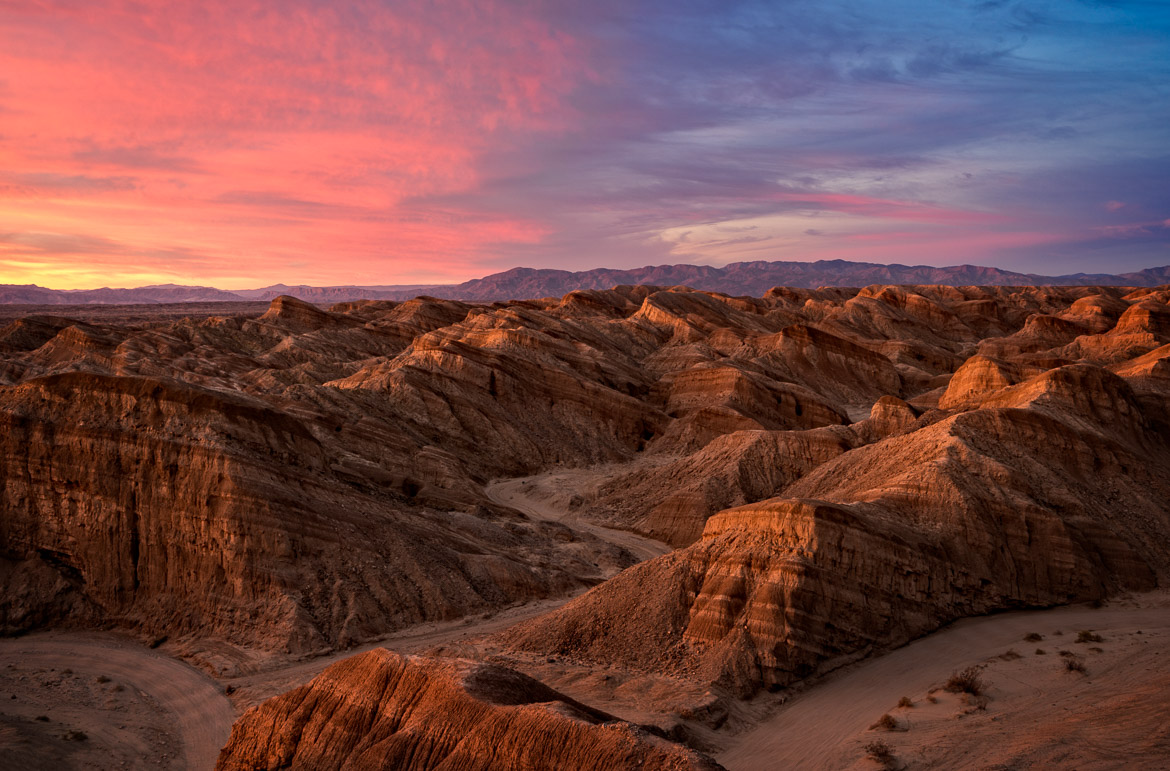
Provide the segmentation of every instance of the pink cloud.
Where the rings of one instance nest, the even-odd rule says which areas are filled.
[[[255,279],[296,280],[285,267],[292,261],[329,255],[328,268],[307,270],[327,280],[345,266],[392,282],[397,274],[462,279],[471,254],[497,243],[533,243],[546,229],[513,213],[495,216],[404,210],[405,199],[465,192],[482,182],[481,157],[501,143],[522,141],[525,135],[564,131],[576,122],[567,98],[583,79],[594,78],[584,45],[528,8],[501,0],[494,2],[312,3],[213,2],[185,4],[110,1],[81,4],[49,1],[6,10],[0,22],[0,72],[6,73],[0,108],[6,111],[0,147],[0,208],[7,229],[101,237],[123,246],[138,275],[153,271],[160,277],[231,279],[245,262]],[[49,256],[6,245],[5,280],[34,280]],[[198,253],[199,261],[179,265],[163,254]],[[60,251],[54,259],[63,264],[77,256]]]

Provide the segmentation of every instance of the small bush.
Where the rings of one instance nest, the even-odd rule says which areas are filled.
[[[1090,652],[1097,653],[1104,653],[1104,649],[1097,647],[1093,646],[1095,647],[1091,647],[1088,649]]]
[[[875,724],[870,726],[870,730],[876,730],[893,731],[898,728],[898,724],[895,718],[887,713],[882,715]]]
[[[1038,648],[1035,651],[1035,655],[1046,655],[1046,651],[1044,649]]]
[[[1043,635],[1035,632],[1031,632],[1024,636],[1023,640],[1029,642],[1038,642],[1044,639]]]
[[[1070,651],[1066,650],[1062,650],[1058,652],[1060,656],[1068,658],[1069,657],[1075,657],[1076,654]]]
[[[980,695],[985,687],[978,667],[972,666],[953,673],[944,686],[944,690],[953,693],[966,693],[976,696]]]
[[[864,748],[869,758],[881,764],[886,768],[891,769],[895,767],[896,760],[891,748],[885,741],[875,741],[865,745]]]
[[[1013,649],[1009,649],[1009,650],[999,655],[1000,660],[1009,661],[1016,660],[1022,658],[1020,654]]]
[[[902,708],[910,708],[914,707],[914,703],[908,696],[904,696],[900,698],[897,704],[897,707]]]
[[[1070,657],[1064,660],[1066,670],[1073,673],[1087,674],[1087,670],[1083,662],[1079,659]]]
[[[1096,643],[1104,641],[1102,637],[1090,630],[1083,630],[1078,633],[1076,643],[1089,643],[1091,642]]]
[[[40,715],[35,718],[36,721],[43,722],[49,722],[50,718],[44,715]]]
[[[104,684],[110,682],[110,678],[103,674],[104,675],[99,675],[96,679],[99,684]]]
[[[66,741],[76,742],[85,741],[89,738],[85,732],[78,730],[69,730],[61,737]]]
[[[928,694],[927,699],[928,701],[933,704],[937,704],[938,700],[936,696],[932,694]]]
[[[972,708],[968,711],[982,711],[986,710],[989,703],[989,700],[986,695],[974,696],[967,694],[962,694],[962,702]]]

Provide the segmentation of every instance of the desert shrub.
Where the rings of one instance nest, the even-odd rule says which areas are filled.
[[[864,748],[869,758],[881,764],[884,768],[893,769],[896,764],[896,760],[892,750],[886,742],[882,741],[875,741],[867,744]]]
[[[945,690],[952,693],[967,693],[977,697],[983,692],[985,685],[982,680],[979,667],[971,666],[953,673],[944,686]]]
[[[1087,670],[1083,662],[1079,659],[1071,657],[1064,660],[1066,671],[1076,673],[1087,674]]]
[[[898,723],[890,714],[886,713],[881,716],[876,723],[870,726],[870,730],[876,730],[893,731],[898,728]]]
[[[1022,658],[1020,654],[1013,649],[1009,649],[1009,650],[998,656],[1002,660],[1009,661],[1016,660]]]
[[[898,702],[897,707],[902,708],[910,708],[914,706],[914,702],[907,696],[902,696]]]
[[[1035,651],[1035,655],[1046,655],[1046,651],[1044,649],[1038,648]]]
[[[40,715],[35,718],[36,721],[43,722],[49,722],[50,718],[44,715]]]
[[[78,730],[68,730],[62,737],[65,741],[78,742],[88,740],[88,736],[85,732]]]
[[[1088,649],[1090,652],[1097,653],[1103,653],[1104,649],[1097,647],[1093,646],[1095,647],[1091,647]]]
[[[1044,639],[1043,635],[1035,632],[1031,632],[1024,636],[1023,640],[1029,642],[1038,642]]]
[[[1078,633],[1076,643],[1104,642],[1102,637],[1090,630],[1083,630]]]
[[[96,679],[99,684],[104,684],[110,682],[110,678],[103,674],[104,675],[99,675]]]

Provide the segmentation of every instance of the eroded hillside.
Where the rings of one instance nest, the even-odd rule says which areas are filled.
[[[344,303],[325,310],[292,298],[277,298],[263,315],[99,324],[46,316],[23,318],[0,330],[0,485],[0,624],[7,633],[66,626],[118,625],[152,638],[171,637],[195,651],[212,642],[268,658],[336,650],[421,622],[481,614],[527,599],[583,595],[482,645],[483,653],[554,681],[604,667],[612,681],[605,708],[623,705],[620,684],[650,677],[664,689],[740,697],[783,688],[846,661],[922,636],[957,618],[1007,608],[1042,607],[1158,587],[1170,571],[1170,289],[876,286],[861,289],[774,289],[759,299],[638,285],[541,300],[480,305],[430,299]],[[273,727],[241,730],[224,763],[251,763],[273,747],[297,755],[296,739]],[[524,514],[489,494],[493,480],[530,476],[529,494],[564,516]],[[675,551],[642,563],[605,529],[628,530],[672,545]],[[316,721],[305,693],[287,703]]]

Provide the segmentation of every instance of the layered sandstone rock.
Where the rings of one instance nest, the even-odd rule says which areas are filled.
[[[636,726],[580,704],[517,672],[488,664],[462,660],[403,657],[381,648],[335,664],[308,684],[255,708],[239,719],[216,767],[222,771],[253,771],[257,769],[399,769],[403,771],[491,771],[511,769],[573,769],[673,771],[714,771],[720,767],[709,759]]]
[[[986,396],[981,406],[842,453],[819,464],[784,489],[783,497],[724,511],[708,519],[701,539],[687,548],[629,570],[554,613],[510,631],[503,640],[514,651],[554,652],[580,662],[618,662],[630,671],[651,671],[718,682],[740,695],[783,686],[866,651],[902,643],[960,617],[1005,608],[1032,607],[1099,598],[1118,591],[1150,588],[1170,574],[1170,449],[1162,422],[1121,378],[1089,364],[1056,369]]]
[[[9,633],[53,623],[119,622],[159,636],[190,634],[219,637],[262,649],[297,652],[341,647],[422,620],[454,617],[528,597],[564,593],[601,570],[538,528],[475,513],[444,512],[416,504],[420,487],[359,467],[347,474],[335,447],[321,441],[305,422],[255,399],[159,380],[67,373],[33,380],[5,389],[0,424],[0,481],[5,510],[0,522],[0,556],[6,589],[0,607],[0,628]],[[442,464],[441,455],[419,458],[418,466]]]
[[[983,395],[1003,389],[1020,381],[1029,373],[1028,369],[1020,365],[979,354],[971,357],[959,368],[949,380],[945,392],[938,402],[939,409],[950,409],[978,400]]]
[[[605,478],[575,504],[573,517],[652,534],[684,550],[629,572],[516,639],[517,651],[568,650],[588,663],[599,657],[726,682],[740,690],[779,685],[833,661],[918,634],[965,613],[1094,597],[1122,587],[1144,586],[1166,570],[1165,438],[1170,429],[1165,347],[1168,291],[1085,287],[897,287],[776,289],[759,298],[736,298],[678,287],[626,286],[539,300],[478,305],[422,297],[404,302],[350,302],[327,310],[282,296],[263,315],[91,323],[31,316],[0,331],[0,477],[4,507],[0,528],[0,621],[8,631],[114,622],[149,633],[215,637],[269,650],[305,651],[338,647],[419,621],[447,618],[573,591],[633,562],[631,555],[561,523],[541,521],[491,502],[482,488],[493,479],[605,464]],[[861,621],[836,629],[849,613]]]
[[[685,546],[698,539],[711,515],[725,508],[772,497],[813,468],[851,449],[857,437],[844,426],[799,431],[739,431],[718,437],[696,453],[672,462],[616,476],[602,487],[591,509],[607,521],[641,532],[676,546]]]

